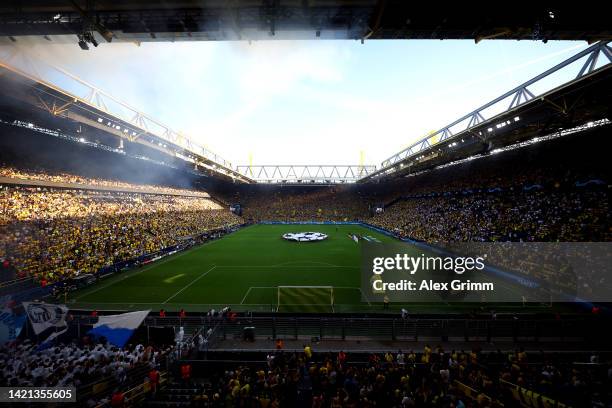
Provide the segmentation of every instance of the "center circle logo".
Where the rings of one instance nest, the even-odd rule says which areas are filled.
[[[322,241],[328,237],[326,234],[318,232],[299,232],[297,233],[287,233],[282,235],[283,238],[287,240],[299,242],[311,242]]]

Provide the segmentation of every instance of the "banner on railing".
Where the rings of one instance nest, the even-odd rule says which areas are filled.
[[[525,407],[534,408],[565,408],[569,406],[558,401],[540,394],[536,392],[503,380],[500,380],[500,384],[508,388],[511,392],[511,394],[515,400]]]
[[[474,389],[456,380],[454,382],[455,387],[467,397],[473,400],[482,399],[483,399],[489,402],[493,402],[492,401],[491,397],[481,393]]]

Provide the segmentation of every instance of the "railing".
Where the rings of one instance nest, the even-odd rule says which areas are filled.
[[[129,389],[124,393],[125,399],[125,406],[132,406],[142,400],[146,395],[152,391],[150,382],[146,381],[142,383]],[[165,372],[160,372],[160,378],[159,385],[160,387],[165,384],[168,380],[168,374]],[[104,408],[109,407],[112,405],[109,403],[98,404],[95,408]]]
[[[450,319],[424,318],[404,319],[400,318],[326,317],[297,316],[293,317],[272,316],[266,317],[239,318],[233,322],[223,320],[217,332],[220,339],[241,338],[244,327],[254,327],[256,337],[271,338],[293,339],[317,337],[322,340],[375,339],[397,341],[441,340],[446,341],[487,341],[496,340],[546,342],[582,341],[593,334],[595,324],[589,319],[556,320],[552,319],[522,320],[517,318],[481,320],[464,318]]]
[[[374,339],[413,341],[436,339],[443,339],[451,341],[489,341],[493,339],[513,341],[549,341],[553,342],[572,341],[580,341],[587,337],[596,335],[597,325],[597,318],[574,317],[570,316],[560,320],[539,318],[533,319],[499,314],[497,319],[459,317],[455,318],[408,318],[376,316],[363,317],[359,315],[338,317],[329,315],[325,316],[294,315],[288,316],[270,314],[269,316],[238,317],[231,321],[226,318],[210,318],[206,316],[194,316],[181,319],[177,317],[147,317],[144,322],[144,326],[159,327],[184,327],[196,337],[200,330],[214,329],[210,342],[241,337],[245,327],[255,327],[255,337],[292,339],[318,337],[323,340]],[[91,325],[97,319],[89,316],[76,316],[71,324]]]
[[[37,284],[31,276],[25,276],[27,277],[18,278],[1,282],[0,283],[0,295],[7,294],[12,294],[22,290],[34,288]]]
[[[487,402],[489,406],[496,407],[503,407],[503,404],[499,403],[498,401],[494,401],[492,398],[457,380],[454,380],[453,383],[456,389],[458,390],[465,396],[473,401],[477,401],[479,398]]]

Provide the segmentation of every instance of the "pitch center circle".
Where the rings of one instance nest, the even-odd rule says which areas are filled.
[[[328,237],[326,234],[319,232],[298,232],[296,233],[286,233],[282,235],[283,239],[291,241],[300,242],[315,242],[324,240]]]

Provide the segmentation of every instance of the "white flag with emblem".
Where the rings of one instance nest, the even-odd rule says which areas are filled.
[[[24,302],[23,305],[34,332],[37,335],[50,328],[62,328],[66,327],[66,317],[68,309],[65,305],[61,305],[42,303],[28,302]]]

